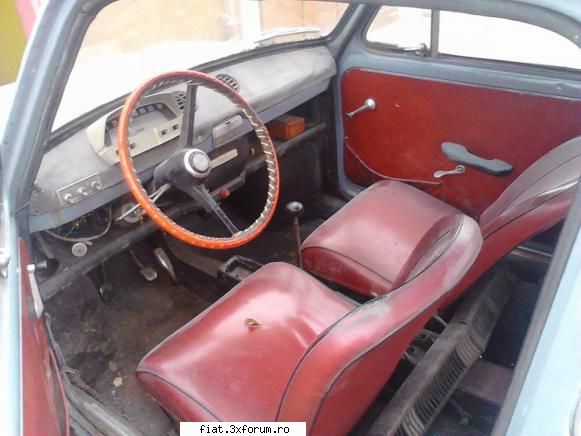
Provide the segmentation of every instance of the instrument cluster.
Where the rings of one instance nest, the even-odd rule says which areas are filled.
[[[176,138],[180,135],[182,119],[183,97],[179,91],[148,96],[143,98],[133,116],[129,129],[129,145],[131,156],[136,156]],[[98,120],[87,128],[88,139],[94,151],[108,163],[112,165],[119,162],[117,143],[117,133],[121,108]]]

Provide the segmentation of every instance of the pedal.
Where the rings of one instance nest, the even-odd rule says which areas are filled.
[[[153,254],[155,259],[160,267],[164,269],[168,274],[175,285],[178,281],[174,266],[165,250],[161,247],[158,247],[153,250]]]
[[[153,267],[145,266],[144,267],[140,269],[140,273],[147,281],[151,282],[157,279],[158,275],[157,276],[157,272]]]
[[[132,259],[138,267],[140,273],[147,281],[151,282],[157,279],[157,272],[153,267],[145,265],[142,263],[132,249],[128,249],[129,253]]]
[[[105,263],[102,263],[99,269],[100,277],[100,284],[98,288],[99,295],[103,302],[107,302],[111,300],[113,292],[113,285],[108,279]]]

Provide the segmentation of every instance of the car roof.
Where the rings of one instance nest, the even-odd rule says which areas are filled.
[[[539,8],[539,14],[543,10],[556,12],[571,18],[580,23],[581,23],[581,1],[577,0],[322,0],[325,1],[340,1],[350,3],[361,3],[381,5],[387,5],[408,6],[430,8],[438,7],[438,8],[454,10],[465,9],[469,9],[474,13],[487,14],[486,12],[496,7],[509,8],[512,6],[530,6]]]

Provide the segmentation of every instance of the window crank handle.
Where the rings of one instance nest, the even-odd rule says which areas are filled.
[[[446,176],[457,174],[463,174],[465,171],[465,167],[462,165],[458,165],[452,170],[439,170],[434,172],[433,176],[436,178],[442,178]]]
[[[346,116],[349,119],[351,119],[356,115],[364,111],[370,110],[372,111],[376,109],[376,103],[374,99],[368,98],[370,99],[365,100],[364,104],[360,107],[351,112],[347,113]]]

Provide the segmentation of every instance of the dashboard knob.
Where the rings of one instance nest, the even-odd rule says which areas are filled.
[[[88,251],[88,247],[85,243],[81,242],[77,242],[71,247],[71,251],[74,257],[82,257],[86,255]]]
[[[90,194],[90,192],[84,187],[82,187],[78,189],[77,192],[84,197],[88,197]]]

